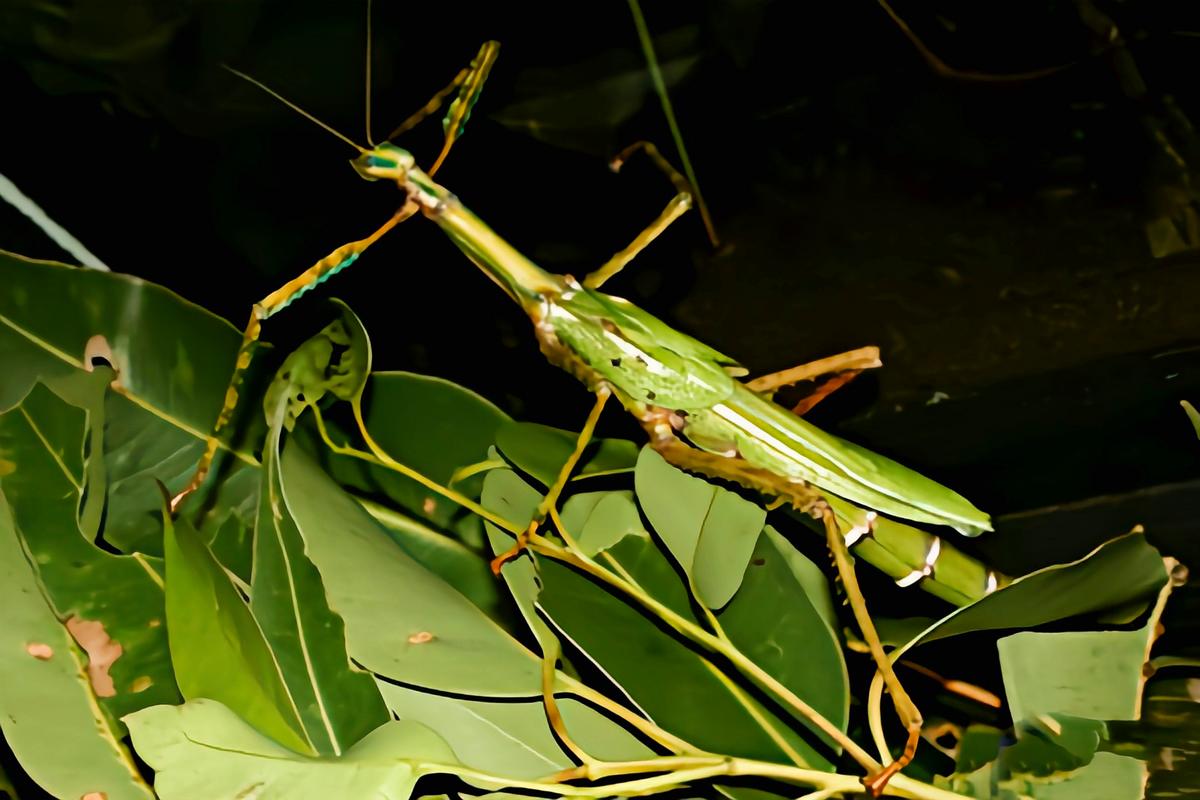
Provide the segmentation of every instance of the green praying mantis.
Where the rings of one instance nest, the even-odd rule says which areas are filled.
[[[810,405],[863,369],[879,366],[878,349],[865,348],[749,381],[737,362],[625,300],[599,290],[693,204],[690,185],[649,143],[639,142],[616,157],[614,169],[636,152],[643,152],[670,178],[677,191],[661,214],[626,247],[581,280],[545,271],[508,244],[434,177],[465,126],[500,47],[489,41],[449,85],[387,138],[394,138],[434,112],[451,95],[442,150],[428,170],[422,170],[411,153],[387,141],[361,147],[249,76],[231,69],[354,147],[358,154],[351,164],[364,179],[395,182],[404,205],[369,237],[342,246],[253,306],[224,403],[192,480],[172,499],[173,511],[206,480],[223,432],[238,408],[240,387],[265,321],[305,293],[352,264],[372,244],[398,224],[420,213],[439,227],[468,258],[529,316],[540,349],[550,362],[577,377],[597,398],[573,453],[527,529],[501,525],[516,536],[515,546],[492,562],[496,574],[525,548],[553,556],[565,550],[538,531],[548,515],[570,550],[571,539],[558,520],[556,504],[607,403],[613,398],[645,428],[651,446],[675,466],[756,490],[821,521],[853,609],[910,735],[904,754],[863,781],[875,795],[913,757],[922,718],[892,673],[858,589],[848,550],[892,576],[902,586],[915,584],[956,605],[966,605],[1009,580],[913,523],[951,527],[970,537],[991,529],[990,518],[957,493],[889,459],[823,431],[771,399],[776,388],[835,374],[814,396]],[[428,487],[496,521],[474,502],[407,470]],[[359,417],[359,430],[377,456],[403,471],[374,444]]]

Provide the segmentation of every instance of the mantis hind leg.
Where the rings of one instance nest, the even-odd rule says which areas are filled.
[[[611,163],[612,170],[618,171],[627,159],[638,150],[644,151],[657,167],[664,172],[676,188],[677,193],[654,221],[635,237],[629,245],[614,255],[600,267],[586,276],[582,282],[585,287],[592,289],[600,288],[605,282],[617,274],[681,215],[691,208],[693,196],[691,186],[681,173],[674,169],[650,142],[640,141],[628,147],[616,156]]]
[[[262,323],[307,291],[353,263],[363,251],[396,225],[416,213],[419,207],[416,203],[409,202],[381,227],[364,239],[341,246],[296,277],[271,293],[254,305],[239,348],[233,373],[227,388],[223,405],[213,429],[206,439],[204,451],[190,480],[181,491],[172,498],[170,510],[175,511],[187,496],[199,488],[205,481],[221,443],[220,436],[233,418],[239,403],[239,391],[261,334]]]
[[[844,535],[839,527],[832,509],[823,503],[819,513],[827,534],[827,544],[833,555],[836,567],[854,616],[874,661],[892,697],[896,711],[907,732],[907,740],[901,756],[885,766],[878,772],[863,778],[863,785],[874,798],[880,796],[890,779],[912,761],[919,741],[923,722],[922,716],[897,677],[890,658],[885,653],[858,583],[853,562]]]
[[[764,395],[769,396],[779,389],[804,381],[813,380],[827,375],[831,376],[814,388],[814,390],[791,409],[795,414],[802,416],[826,397],[852,380],[865,369],[881,367],[878,347],[868,346],[832,356],[759,377],[746,383],[747,388]]]

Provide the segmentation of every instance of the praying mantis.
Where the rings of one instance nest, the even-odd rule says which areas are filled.
[[[442,148],[429,170],[419,168],[412,154],[388,141],[361,147],[251,77],[231,69],[351,145],[359,153],[351,163],[363,179],[395,182],[404,201],[398,212],[368,237],[342,246],[253,306],[225,400],[193,478],[172,500],[173,511],[206,480],[223,432],[238,408],[240,387],[265,321],[299,297],[355,262],[372,244],[398,224],[418,214],[435,223],[458,249],[528,315],[541,351],[551,363],[577,377],[597,398],[574,450],[528,528],[515,530],[516,545],[493,561],[494,572],[526,548],[553,556],[563,548],[537,531],[548,515],[570,550],[570,539],[559,521],[555,507],[609,399],[615,399],[646,431],[650,445],[674,466],[756,490],[821,521],[853,609],[910,735],[904,755],[863,779],[869,791],[878,795],[891,777],[913,757],[922,718],[893,674],[858,589],[848,549],[905,585],[915,584],[959,606],[993,591],[1008,580],[941,539],[908,523],[948,526],[970,537],[991,529],[990,518],[957,493],[889,459],[827,433],[771,399],[776,388],[833,374],[837,375],[813,395],[810,405],[863,369],[879,366],[878,349],[864,348],[747,382],[738,379],[747,373],[733,359],[674,328],[626,300],[599,290],[693,204],[691,186],[649,143],[637,142],[614,159],[614,169],[638,151],[652,160],[669,178],[677,191],[660,215],[626,247],[581,280],[545,271],[506,242],[434,177],[464,128],[498,53],[499,44],[487,41],[472,62],[450,84],[388,137],[393,139],[435,111],[451,95]],[[478,504],[424,478],[424,485],[481,513]],[[359,418],[359,428],[376,455],[381,455]]]

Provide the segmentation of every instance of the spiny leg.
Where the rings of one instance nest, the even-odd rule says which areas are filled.
[[[631,154],[641,149],[668,176],[678,192],[654,221],[635,237],[629,245],[617,253],[596,270],[586,276],[582,283],[587,288],[597,289],[620,271],[671,224],[691,207],[693,194],[687,180],[664,159],[655,146],[647,141],[639,141],[628,147],[612,160],[611,166],[614,171],[618,171]]]
[[[921,714],[897,678],[890,659],[884,651],[858,583],[846,540],[839,527],[833,512],[827,505],[822,505],[819,512],[827,533],[827,543],[833,554],[836,566],[853,613],[874,660],[892,697],[897,713],[906,729],[908,736],[904,750],[900,757],[875,774],[863,777],[864,787],[875,797],[880,796],[891,778],[911,762],[919,742],[923,719]]]
[[[761,376],[744,384],[753,391],[769,396],[780,388],[827,375],[833,375],[818,386],[791,410],[801,416],[826,397],[852,380],[863,370],[882,366],[878,347],[868,346]]]
[[[478,53],[469,65],[461,70],[449,85],[437,93],[423,107],[408,118],[388,135],[389,140],[411,129],[440,108],[448,96],[457,91],[457,96],[451,103],[443,122],[445,138],[442,149],[427,174],[433,176],[439,169],[450,150],[461,134],[466,123],[498,56],[499,42],[487,41],[481,47]]]
[[[305,292],[353,263],[361,253],[393,227],[416,213],[420,206],[410,201],[382,226],[365,239],[343,245],[298,276],[271,293],[254,305],[240,345],[234,370],[227,389],[223,406],[212,431],[206,440],[205,449],[189,482],[171,501],[171,511],[175,511],[186,497],[202,485],[207,476],[220,444],[220,434],[232,419],[239,401],[239,390],[261,332],[262,323]]]
[[[577,438],[574,450],[562,467],[554,483],[538,506],[533,519],[528,526],[518,537],[514,546],[491,561],[492,574],[499,575],[504,563],[519,555],[528,544],[529,539],[536,531],[552,508],[556,507],[557,501],[594,434],[595,428],[605,405],[611,393],[607,386],[601,385],[596,390],[596,401],[583,428]],[[573,545],[565,531],[561,531],[569,546]]]

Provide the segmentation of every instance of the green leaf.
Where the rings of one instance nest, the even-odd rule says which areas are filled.
[[[154,796],[141,780],[130,756],[120,743],[115,725],[99,710],[86,675],[86,661],[45,600],[18,536],[6,494],[0,491],[0,607],[5,611],[0,633],[0,730],[20,765],[37,784],[56,797],[80,798],[92,792],[103,792],[109,800],[147,800]]]
[[[722,628],[733,644],[762,668],[800,696],[843,731],[849,720],[849,680],[836,627],[832,626],[809,595],[813,590],[821,602],[828,603],[830,595],[828,584],[805,586],[793,570],[793,563],[800,561],[808,563],[801,572],[819,571],[768,525],[759,537],[742,585],[733,599],[718,615]]]
[[[521,558],[506,563],[503,574],[539,640],[554,634],[538,613],[547,614],[555,630],[572,643],[623,691],[630,701],[663,728],[708,751],[787,762],[790,748],[799,760],[818,767],[829,767],[829,759],[773,709],[719,679],[716,664],[654,623],[635,606],[570,568],[543,556],[535,559]],[[688,618],[693,617],[688,592],[668,557],[640,526],[599,555],[597,561],[634,580],[656,599]],[[536,504],[539,494],[510,470],[495,470],[488,475],[484,492],[486,507],[519,520]],[[632,502],[627,493],[613,492],[595,501],[593,508]],[[629,512],[606,511],[602,518],[625,529],[630,519]],[[497,536],[495,549],[508,548],[512,537]],[[576,511],[571,516],[585,527],[592,521]],[[611,538],[611,531],[597,531],[591,535],[596,540]],[[840,711],[844,701],[839,695],[831,703]]]
[[[1044,568],[1018,579],[969,606],[958,609],[930,626],[904,647],[905,651],[920,644],[976,631],[1031,628],[1051,622],[1103,610],[1151,596],[1161,589],[1165,580],[1162,557],[1140,534],[1134,533],[1112,539],[1078,561]]]
[[[189,700],[208,698],[226,704],[253,727],[287,747],[301,753],[313,754],[313,747],[306,736],[294,702],[280,674],[279,667],[253,616],[223,569],[188,522],[181,520],[172,521],[164,510],[164,546],[166,566],[166,607],[171,656],[181,693]]]
[[[118,370],[116,390],[107,400],[108,497],[105,540],[124,551],[160,555],[161,529],[156,478],[177,492],[190,477],[222,404],[241,338],[239,331],[223,320],[163,288],[131,276],[76,268],[0,252],[0,362],[4,363],[6,378],[0,390],[0,411],[20,401],[40,376],[47,381],[84,366],[87,356],[102,356]],[[233,478],[237,465],[256,464],[244,443],[258,443],[264,428],[257,413],[241,408],[229,429],[244,434],[234,443]],[[225,521],[229,506],[211,503],[218,481],[211,481],[189,501],[192,508],[212,508],[213,520],[192,519],[212,533]],[[216,473],[227,474],[228,452],[218,457]]]
[[[332,299],[331,303],[338,316],[288,355],[268,387],[262,405],[267,417],[272,419],[281,402],[285,405],[283,427],[291,431],[304,409],[316,406],[327,393],[356,405],[361,397],[370,368],[371,352],[369,340],[360,320],[343,302]]]
[[[1086,767],[1052,782],[1040,783],[1031,781],[1027,788],[1037,800],[1076,800],[1081,797],[1090,800],[1140,800],[1144,795],[1147,777],[1146,763],[1138,759],[1111,753],[1098,753]]]
[[[1144,624],[1138,629],[1125,631],[1115,630],[1048,632],[1023,631],[1000,639],[998,643],[1000,662],[1009,707],[1015,720],[1030,720],[1054,713],[1095,720],[1135,720],[1140,717],[1142,696],[1145,680],[1145,664],[1158,631],[1161,616],[1174,585],[1169,572],[1175,562],[1169,559],[1161,567],[1164,580],[1157,602]]]
[[[1190,421],[1198,437],[1200,437],[1200,413],[1189,401],[1179,401]]]
[[[368,500],[362,504],[399,547],[419,564],[452,586],[493,619],[500,619],[504,613],[500,587],[489,567],[488,559],[458,539],[437,530],[419,520]]]
[[[331,609],[344,619],[350,655],[358,664],[388,679],[429,689],[477,696],[528,697],[540,694],[540,667],[537,659],[455,589],[421,566],[397,546],[368,513],[333,482],[303,450],[291,442],[285,446],[281,464],[281,480],[290,513],[305,542],[306,552],[322,576]]]
[[[93,270],[85,270],[0,252],[0,351],[5,352],[6,376],[24,376],[5,382],[4,398],[23,396],[36,375],[47,379],[84,365],[85,349],[100,336],[118,373],[119,392],[202,440],[223,404],[226,387],[240,341],[240,332],[218,317],[163,288],[131,276]]]
[[[694,582],[699,599],[711,608],[719,608],[725,605],[738,589],[766,519],[766,510],[729,491],[687,474],[669,464],[656,452],[647,445],[639,455],[635,477],[638,500],[648,519],[675,559]]]
[[[524,422],[509,422],[499,428],[495,436],[496,445],[503,455],[521,470],[548,487],[554,483],[576,446],[578,434],[534,423]],[[632,471],[637,457],[637,446],[631,441],[615,439],[594,439],[585,450],[571,480]]]
[[[330,610],[320,574],[304,554],[304,543],[287,506],[279,475],[279,449],[288,411],[287,398],[279,398],[263,456],[263,481],[255,540],[251,610],[279,664],[282,677],[298,709],[300,722],[318,755],[340,755],[362,737],[390,718],[372,676],[350,665],[342,619]]]
[[[418,722],[432,729],[451,746],[461,762],[472,768],[520,779],[537,779],[574,766],[571,757],[564,752],[547,723],[545,709],[540,698],[529,702],[494,702],[450,697],[415,690],[380,681],[380,687],[390,707],[400,719]],[[561,696],[557,701],[565,723],[573,739],[591,755],[601,760],[616,761],[643,759],[653,756],[653,752],[622,727],[591,707],[568,696]]]
[[[331,798],[377,798],[381,800],[408,800],[418,779],[443,765],[453,767],[456,758],[448,746],[429,730],[413,722],[388,722],[371,733],[340,758],[309,758],[293,753],[260,733],[219,702],[201,699],[179,706],[155,706],[126,718],[138,753],[156,772],[155,791],[162,800],[232,800],[253,797],[257,800],[324,800]]]
[[[69,624],[92,655],[91,675],[102,707],[115,718],[146,706],[180,699],[167,649],[161,561],[140,555],[120,556],[107,552],[86,539],[76,516],[83,482],[85,438],[90,424],[103,429],[103,397],[111,372],[98,370],[95,374],[78,371],[62,375],[55,382],[57,388],[84,408],[69,403],[41,384],[34,387],[19,406],[0,417],[0,452],[11,467],[0,483],[10,503],[15,527],[36,566],[36,575],[59,618]],[[93,443],[90,461],[102,460]],[[103,498],[103,485],[95,488]]]

